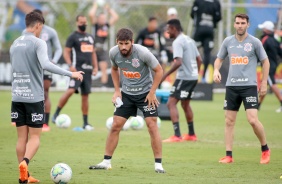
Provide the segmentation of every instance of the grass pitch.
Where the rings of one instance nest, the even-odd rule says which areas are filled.
[[[280,175],[282,174],[281,165],[282,146],[281,141],[282,123],[281,119],[282,114],[276,114],[275,110],[279,104],[273,94],[267,96],[259,114],[260,119],[266,130],[268,144],[272,152],[270,165],[260,165],[259,161],[261,152],[259,143],[246,119],[245,112],[242,106],[238,114],[235,135],[233,155],[235,162],[227,165],[217,163],[220,158],[225,155],[224,140],[224,115],[223,106],[224,94],[215,94],[213,102],[195,101],[191,102],[194,112],[195,131],[198,137],[198,142],[188,142],[163,144],[163,165],[167,172],[166,174],[155,174],[154,169],[154,160],[150,144],[149,134],[146,129],[138,131],[130,130],[121,132],[119,145],[115,152],[112,162],[113,169],[109,171],[99,170],[89,170],[87,166],[99,163],[103,158],[105,143],[108,131],[105,125],[106,119],[112,115],[114,109],[111,103],[112,93],[91,93],[90,98],[90,110],[89,121],[96,129],[91,132],[72,132],[73,127],[82,125],[82,117],[80,107],[80,95],[74,95],[61,112],[70,115],[73,125],[68,129],[60,129],[51,123],[51,131],[42,133],[40,149],[30,163],[29,169],[33,176],[41,180],[42,184],[51,184],[50,173],[51,168],[58,162],[65,162],[73,169],[73,176],[70,183],[77,184],[96,183],[103,184],[109,183],[114,184],[123,183],[161,183],[165,184],[190,183],[209,183],[213,184],[228,183],[281,183]],[[11,96],[9,91],[0,91],[0,126],[0,172],[1,178],[0,183],[17,183],[18,177],[18,165],[15,151],[16,137],[16,128],[10,125],[10,103]],[[163,121],[160,129],[162,140],[174,134],[170,121]],[[51,92],[52,109],[53,113],[62,92]],[[183,113],[179,107],[181,132],[185,134],[188,130]]]

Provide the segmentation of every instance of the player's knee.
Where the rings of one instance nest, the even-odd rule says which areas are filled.
[[[175,105],[172,103],[168,102],[166,105],[168,108],[169,109],[173,108]]]
[[[226,117],[225,118],[225,122],[226,126],[234,126],[235,124],[235,119],[234,118]]]
[[[249,123],[250,123],[251,126],[255,126],[258,121],[258,119],[257,118],[253,116],[250,116],[247,118]]]

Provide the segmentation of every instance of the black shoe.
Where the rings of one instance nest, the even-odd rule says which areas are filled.
[[[56,119],[58,115],[56,114],[55,113],[52,117],[52,123],[56,124]]]
[[[22,181],[19,179],[19,183],[21,184],[25,184],[28,183],[28,180]]]

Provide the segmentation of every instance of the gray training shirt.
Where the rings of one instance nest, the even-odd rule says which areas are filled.
[[[36,37],[32,33],[26,32],[21,36],[14,41],[10,48],[10,57],[12,68],[12,101],[17,102],[35,103],[44,100],[43,77],[43,69],[47,70],[54,73],[71,77],[72,73],[61,68],[51,63],[48,57],[47,52],[47,46],[45,41]]]
[[[152,69],[156,68],[159,64],[158,60],[155,57],[146,47],[137,44],[133,44],[132,49],[132,54],[127,58],[123,57],[120,53],[118,46],[114,46],[109,52],[110,59],[113,66],[120,68],[120,72],[122,88],[123,92],[130,95],[139,95],[148,92],[151,88],[153,80],[150,68]]]
[[[175,40],[174,40],[172,45],[173,47],[173,58],[182,58],[182,65],[178,68],[177,72],[176,79],[185,80],[198,80],[198,67],[196,59],[200,54],[199,53],[194,40],[187,36],[183,34],[179,34]]]
[[[257,79],[256,72],[257,62],[266,59],[267,55],[262,45],[261,41],[253,36],[248,34],[248,36],[241,42],[238,41],[234,35],[228,37],[224,40],[220,49],[217,55],[218,59],[224,59],[228,56],[230,64],[229,69],[228,77],[227,79],[226,86],[257,86]]]

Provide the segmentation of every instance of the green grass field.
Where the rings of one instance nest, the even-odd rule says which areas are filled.
[[[102,161],[107,131],[105,124],[106,119],[112,115],[114,109],[111,103],[112,93],[92,93],[90,97],[90,123],[95,126],[95,130],[91,132],[73,132],[71,128],[82,125],[82,117],[80,109],[80,96],[76,95],[72,97],[61,113],[69,114],[72,119],[72,126],[68,129],[59,129],[51,123],[51,132],[42,133],[40,149],[29,165],[29,169],[33,176],[41,180],[41,183],[46,184],[52,183],[49,176],[52,166],[59,162],[67,163],[73,169],[73,177],[70,183],[76,184],[97,183],[123,183],[164,183],[191,183],[195,184],[209,183],[213,184],[226,183],[247,183],[251,184],[281,183],[282,165],[282,138],[282,114],[278,114],[274,111],[279,105],[274,95],[268,95],[261,109],[259,116],[266,130],[268,143],[272,151],[271,162],[267,165],[259,165],[260,145],[245,117],[245,113],[243,109],[238,113],[233,154],[235,162],[227,165],[219,164],[218,159],[225,155],[224,140],[224,111],[222,110],[224,94],[215,94],[213,102],[196,101],[192,102],[195,118],[195,128],[198,138],[198,142],[188,142],[163,144],[163,165],[167,172],[166,174],[155,174],[154,169],[154,161],[151,149],[149,136],[146,129],[138,131],[129,130],[121,132],[119,145],[113,157],[112,164],[113,169],[109,171],[88,169],[89,165]],[[16,128],[10,125],[10,103],[11,96],[9,91],[0,91],[0,120],[1,124],[0,135],[0,172],[1,178],[0,183],[17,183],[18,177],[18,165],[15,151],[16,137]],[[163,120],[160,130],[163,139],[171,136],[173,132],[171,122]],[[63,92],[51,92],[52,112],[54,112],[57,102]],[[185,122],[183,113],[181,110],[180,117],[182,133],[187,132],[187,126]]]

